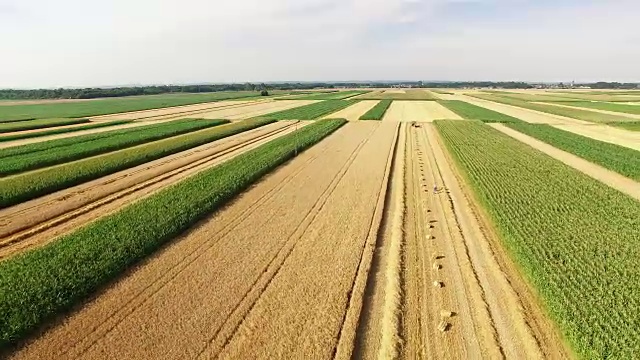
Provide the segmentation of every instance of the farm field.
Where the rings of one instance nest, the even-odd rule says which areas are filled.
[[[638,274],[640,199],[640,133],[613,126],[521,107],[555,94],[542,91],[504,91],[516,95],[505,103],[487,100],[504,96],[463,90],[432,92],[421,89],[386,89],[363,93],[359,90],[339,92],[353,97],[320,99],[337,92],[320,92],[290,99],[237,99],[94,116],[82,123],[49,127],[44,120],[20,120],[0,124],[41,124],[31,129],[10,132],[3,136],[35,136],[0,143],[0,358],[17,359],[285,358],[300,359],[434,359],[495,358],[518,359],[631,358],[639,351]],[[388,98],[362,100],[369,95]]]
[[[510,116],[528,123],[537,124],[548,124],[560,129],[568,131],[597,140],[627,147],[636,150],[640,149],[640,135],[636,132],[627,130],[617,124],[616,127],[602,124],[596,124],[580,120],[519,107],[473,97],[465,95],[457,95],[453,96],[447,95],[449,100],[458,100]],[[637,124],[634,122],[628,122],[628,124]]]
[[[35,104],[6,106],[0,107],[0,121],[35,118],[67,118],[88,117],[116,113],[169,107],[234,99],[243,99],[254,98],[259,94],[253,91],[239,92],[230,91],[224,92],[193,94],[169,94],[119,98],[99,99],[89,101]]]
[[[354,90],[352,91],[336,91],[323,93],[302,95],[290,96],[281,97],[280,99],[287,100],[338,100],[347,99],[356,96],[364,94],[370,91],[360,91]]]
[[[379,103],[379,101],[373,100],[364,100],[356,103],[348,107],[331,114],[325,116],[324,118],[343,118],[349,121],[359,120],[364,114],[370,110]]]
[[[640,202],[609,187],[479,122],[441,122],[436,123],[449,149],[477,193],[480,201],[488,210],[507,250],[522,268],[528,279],[538,290],[545,306],[579,356],[585,358],[603,357],[613,354],[617,357],[630,358],[638,351],[638,305],[633,294],[638,291],[637,274],[636,252],[640,251],[637,229],[640,216]]]
[[[631,118],[640,119],[640,107],[635,105],[620,104],[616,103],[598,102],[569,102],[557,103],[545,102],[544,104],[577,109],[585,109],[612,115],[622,115]]]
[[[358,96],[351,98],[357,100],[383,100],[387,99],[394,100],[436,100],[439,98],[437,96],[428,90],[422,89],[393,89],[389,90],[380,90],[374,91]]]
[[[461,119],[461,117],[435,101],[393,101],[383,118],[383,121],[406,122],[420,121],[421,122],[431,122],[437,119]]]

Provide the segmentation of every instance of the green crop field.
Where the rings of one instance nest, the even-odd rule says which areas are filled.
[[[343,125],[347,121],[341,119],[319,121],[234,158],[218,166],[211,168],[95,222],[42,248],[0,262],[0,329],[0,349],[13,343],[27,335],[46,320],[70,308],[184,231],[204,216],[214,211],[268,172],[295,156],[298,152],[316,143]]]
[[[492,123],[498,122],[499,123],[513,123],[522,122],[519,119],[497,112],[462,101],[456,100],[439,100],[438,102],[464,119],[479,120],[483,122]]]
[[[439,99],[436,95],[429,91],[424,89],[396,89],[391,92],[387,90],[383,90],[375,91],[362,95],[356,97],[353,99],[362,100],[383,100],[387,99],[394,100],[437,100]],[[403,92],[397,92],[399,91],[405,91]]]
[[[74,102],[0,106],[0,121],[33,118],[71,118],[95,116],[116,113],[169,107],[233,99],[246,99],[254,97],[259,97],[259,93],[252,91],[231,91],[225,92],[186,94],[169,94],[102,99]],[[276,92],[277,95],[286,92]]]
[[[573,102],[563,103],[564,105],[580,107],[601,110],[640,115],[640,106],[636,105],[631,105],[614,103],[600,102],[583,101],[581,102]]]
[[[13,122],[0,123],[0,133],[8,133],[20,131],[40,129],[56,127],[70,125],[81,124],[91,122],[87,119],[63,119],[46,119],[25,121]]]
[[[285,100],[340,100],[345,99],[359,95],[364,94],[370,91],[337,91],[335,92],[322,93],[314,94],[310,94],[303,96],[299,96],[283,97],[278,99]]]
[[[260,116],[262,118],[276,120],[313,120],[338,111],[356,103],[356,101],[350,100],[326,100],[306,105],[286,110],[276,112]]]
[[[451,153],[496,225],[506,247],[541,296],[546,309],[557,323],[577,353],[584,358],[609,358],[631,359],[640,353],[640,283],[640,267],[637,262],[640,257],[640,202],[633,199],[479,122],[436,121],[436,126]]]
[[[75,132],[80,131],[93,129],[113,126],[126,124],[134,121],[132,120],[120,120],[116,121],[102,122],[93,123],[89,123],[85,125],[69,128],[50,129],[36,132],[32,132],[19,134],[13,134],[2,136],[0,136],[0,142],[12,141],[17,140],[30,138],[34,138],[52,135]]]
[[[381,120],[384,116],[384,115],[391,104],[393,100],[381,100],[372,108],[364,114],[358,119],[363,120]]]
[[[613,123],[609,123],[609,125],[613,126],[627,130],[634,131],[640,131],[640,121],[635,121],[637,122],[627,122]]]
[[[618,122],[633,121],[633,119],[627,117],[609,114],[600,113],[587,110],[568,108],[551,105],[541,104],[529,102],[508,97],[500,96],[492,94],[468,94],[471,96],[482,99],[520,107],[543,112],[591,122],[598,123],[605,123]]]
[[[96,157],[89,158],[53,167],[0,179],[0,208],[11,206],[19,203],[107,175],[163,157],[245,131],[265,125],[274,121],[267,119],[254,119],[225,125],[173,137]]]
[[[227,120],[193,120],[187,119],[102,133],[37,143],[3,149],[0,149],[0,157],[2,161],[0,165],[0,176],[4,176],[64,163],[135,146],[141,144],[171,137],[227,123]]]
[[[507,126],[525,134],[547,143],[562,150],[566,151],[611,170],[619,173],[640,182],[640,152],[629,148],[613,144],[592,139],[566,131],[544,124],[529,124],[521,122],[517,123],[507,124]]]

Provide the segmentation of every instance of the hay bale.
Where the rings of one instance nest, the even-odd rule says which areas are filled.
[[[440,314],[442,318],[449,318],[453,316],[455,314],[451,311],[447,310],[441,310]]]
[[[434,281],[433,283],[434,287],[439,288],[441,288],[445,285],[442,282],[438,281]]]
[[[449,328],[450,324],[447,322],[443,320],[438,324],[438,330],[442,332],[446,332]]]
[[[438,270],[442,268],[442,266],[441,265],[437,263],[433,263],[433,266],[432,266],[434,270]]]

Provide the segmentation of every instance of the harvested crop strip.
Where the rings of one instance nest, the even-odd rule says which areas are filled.
[[[605,142],[600,141],[586,137],[543,124],[529,124],[522,122],[521,123],[507,124],[508,127],[547,143],[553,146],[578,156],[608,169],[619,173],[640,182],[640,152],[629,148]]]
[[[53,129],[36,132],[17,134],[6,136],[0,136],[0,142],[3,142],[16,140],[46,136],[80,131],[112,126],[121,125],[133,122],[133,120],[120,120],[116,121],[106,122],[93,123],[85,125],[69,128]]]
[[[22,338],[52,316],[65,311],[86,298],[106,283],[114,279],[130,267],[188,228],[198,220],[210,214],[267,173],[296,155],[300,151],[316,143],[343,125],[347,121],[341,119],[319,121],[237,157],[216,167],[207,170],[125,208],[119,212],[97,221],[48,245],[4,261],[0,263],[0,317],[3,321],[0,325],[0,350]]]
[[[450,151],[494,223],[507,250],[539,293],[546,308],[580,358],[610,358],[631,359],[640,352],[640,288],[638,259],[640,255],[640,203],[610,187],[581,173],[490,127],[478,122],[462,122],[440,121],[436,125]]]
[[[355,103],[353,100],[326,100],[320,102],[269,114],[263,115],[262,118],[277,120],[313,120],[345,108]]]
[[[360,117],[360,120],[381,120],[391,104],[393,100],[382,100],[367,112]]]
[[[263,119],[255,119],[216,127],[174,137],[99,156],[81,160],[71,163],[18,175],[10,177],[0,181],[0,208],[6,207],[44,195],[138,165],[169,155],[201,145],[273,122],[273,120]]]
[[[0,123],[0,133],[7,133],[11,132],[36,129],[53,127],[86,123],[91,122],[87,119],[40,119],[42,120],[21,121]]]
[[[538,103],[534,103],[508,97],[489,94],[469,94],[469,95],[480,99],[487,100],[537,111],[591,122],[601,123],[632,121],[634,120],[627,117],[602,113],[595,112],[587,110],[583,110],[572,108],[560,107],[552,105],[547,105]]]
[[[77,138],[69,138],[5,149],[5,151],[0,150],[0,156],[3,160],[0,164],[0,176],[4,176],[72,161],[109,152],[123,149],[150,142],[175,136],[227,123],[227,120],[187,120],[164,123],[146,127],[140,127],[115,131],[111,134],[107,133],[89,135]],[[10,157],[4,154],[14,152]],[[40,151],[27,151],[40,148]],[[54,146],[58,144],[65,144],[67,145]],[[20,150],[24,151],[17,154]]]
[[[296,97],[287,97],[281,99],[285,100],[335,100],[344,99],[364,94],[370,91],[341,91],[339,92],[335,92],[314,94],[310,94],[306,96]]]
[[[518,119],[492,110],[491,110],[459,100],[440,100],[438,102],[465,119],[479,120],[483,122],[492,123],[490,122],[509,123],[518,123],[522,121]]]

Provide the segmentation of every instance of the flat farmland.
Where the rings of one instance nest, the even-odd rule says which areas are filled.
[[[393,101],[391,105],[384,116],[383,121],[406,122],[411,122],[415,121],[422,122],[431,122],[437,119],[461,119],[461,117],[443,106],[437,102],[433,101]]]
[[[516,96],[505,101],[502,92],[474,98],[479,92],[454,90],[438,93],[438,101],[417,99],[436,95],[424,89],[385,89],[359,95],[357,91],[320,93],[315,100],[236,99],[115,113],[72,124],[23,119],[1,123],[28,128],[7,133],[18,138],[0,144],[0,359],[464,359],[468,358],[509,359],[634,358],[638,352],[637,279],[640,155],[638,132],[584,120],[528,108],[542,98],[557,96],[543,91],[507,91]],[[387,98],[361,100],[364,95]]]
[[[364,114],[379,103],[379,101],[373,100],[364,100],[356,103],[346,108],[334,113],[325,116],[325,118],[343,118],[349,121],[354,121],[359,119]]]
[[[251,98],[259,97],[259,93],[251,91],[241,92],[228,91],[230,92],[222,92],[195,94],[170,94],[102,99],[91,100],[91,101],[51,103],[4,106],[0,107],[0,121],[36,118],[67,118],[88,117],[123,112],[127,112],[185,105],[232,99]]]
[[[440,99],[436,95],[428,90],[422,89],[389,89],[387,90],[380,90],[371,92],[361,95],[355,97],[352,99],[369,100],[383,100],[387,99],[394,100],[435,100]]]

